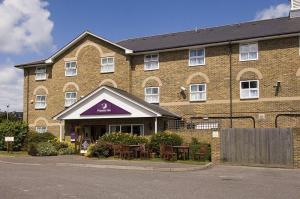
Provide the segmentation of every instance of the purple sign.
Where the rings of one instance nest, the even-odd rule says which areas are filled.
[[[106,100],[103,100],[101,101],[84,112],[80,114],[81,116],[94,115],[102,115],[119,114],[130,114],[129,112],[121,108],[110,102]]]

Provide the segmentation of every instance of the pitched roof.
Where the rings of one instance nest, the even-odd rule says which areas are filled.
[[[276,36],[295,33],[300,33],[300,17],[298,18],[282,17],[284,18],[279,18],[267,20],[249,22],[237,24],[201,29],[160,35],[130,39],[118,42],[118,44],[125,47],[137,52],[161,50],[191,46],[212,44],[217,43],[250,39],[265,37]]]
[[[167,50],[176,48],[223,43],[231,41],[236,41],[261,38],[266,37],[278,36],[292,34],[300,34],[300,17],[290,18],[289,16],[280,18],[265,20],[242,23],[202,29],[173,33],[137,38],[125,40],[114,43],[87,31],[86,31],[73,40],[53,55],[47,59],[36,62],[16,65],[15,67],[26,67],[35,66],[39,64],[44,64],[51,63],[54,58],[63,52],[82,38],[87,35],[91,35],[94,37],[109,43],[123,49],[127,54],[161,50]]]
[[[148,103],[145,101],[123,90],[109,86],[101,86],[88,94],[72,105],[66,109],[65,109],[53,116],[54,119],[59,119],[63,114],[67,113],[67,112],[83,102],[84,101],[88,99],[90,97],[94,95],[99,91],[103,89],[106,89],[116,93],[126,98],[143,107],[144,107],[152,112],[153,112],[161,116],[162,117],[181,118],[180,116],[176,114],[166,110],[161,107],[160,106]]]

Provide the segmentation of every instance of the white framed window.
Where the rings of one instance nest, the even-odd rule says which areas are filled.
[[[240,44],[239,51],[240,51],[239,55],[240,59],[240,61],[247,61],[258,60],[258,43],[253,43],[249,44]]]
[[[190,101],[205,101],[206,99],[206,84],[191,84],[190,87]]]
[[[109,125],[109,133],[130,133],[135,135],[144,136],[144,125],[142,124],[119,124],[115,125]]]
[[[101,73],[109,73],[114,72],[115,65],[114,61],[114,57],[104,57],[106,58],[101,58],[101,70],[100,68]]]
[[[248,80],[246,81],[240,81],[240,99],[254,99],[259,98],[259,81],[257,80]]]
[[[76,103],[77,99],[77,93],[75,92],[66,92],[65,95],[65,107],[68,107],[75,103]]]
[[[159,87],[146,87],[145,90],[145,101],[149,103],[159,103]]]
[[[38,66],[37,68],[36,66],[35,75],[36,73],[35,77],[35,80],[46,80],[46,66]]]
[[[46,102],[46,95],[38,95],[36,96],[35,105],[35,109],[45,109],[47,105]]]
[[[189,66],[205,65],[205,48],[201,48],[203,49],[190,49],[189,52]]]
[[[159,69],[159,54],[148,54],[150,55],[145,55],[144,58],[144,70],[155,70]]]
[[[68,61],[70,62],[65,62],[65,76],[69,77],[72,76],[76,76],[77,74],[77,62],[75,61]]]
[[[35,128],[37,133],[46,133],[47,131],[47,126],[36,126],[36,128]]]

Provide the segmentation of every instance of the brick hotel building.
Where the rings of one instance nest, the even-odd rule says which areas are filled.
[[[270,128],[279,127],[300,127],[300,52],[299,47],[300,25],[300,0],[293,0],[290,17],[243,23],[132,39],[115,42],[110,41],[87,31],[83,33],[48,58],[39,61],[17,65],[16,67],[24,70],[24,120],[28,122],[29,126],[39,132],[49,131],[62,139],[74,131],[82,132],[94,139],[107,132],[126,132],[142,135],[160,131],[170,128],[179,128],[183,126],[189,128],[252,127]],[[201,120],[201,126],[196,123]]]

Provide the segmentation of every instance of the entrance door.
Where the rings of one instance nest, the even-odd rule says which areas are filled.
[[[93,142],[97,141],[100,137],[104,135],[107,131],[106,125],[99,125],[95,126],[92,126],[91,129],[92,130],[91,133],[91,138]]]

